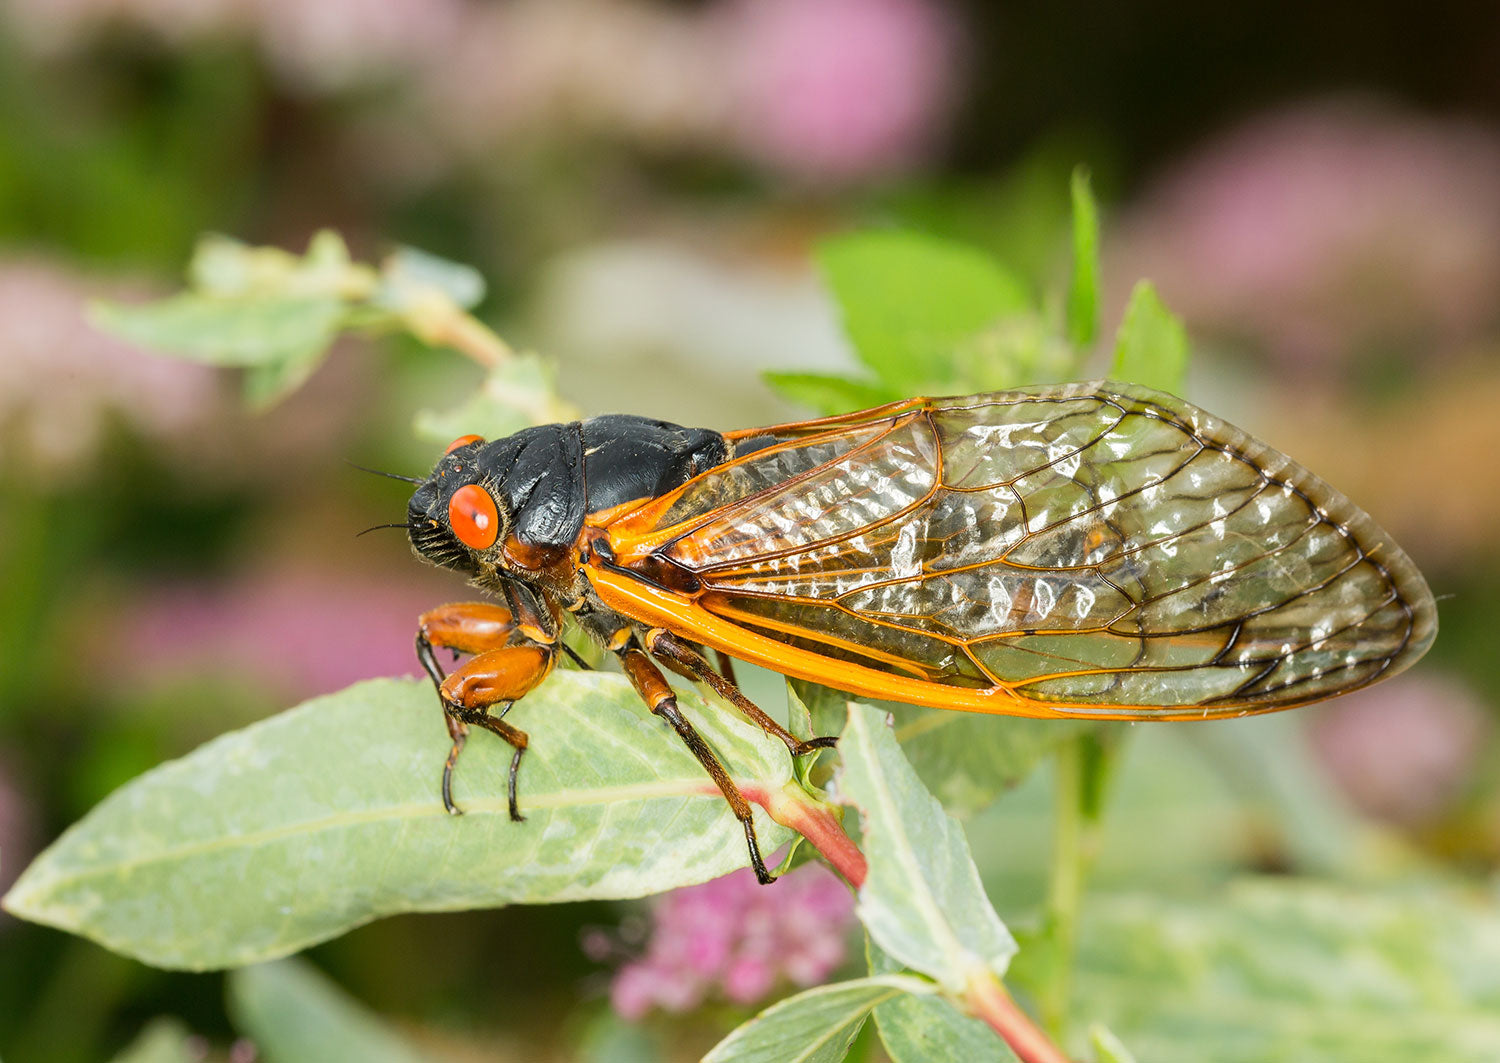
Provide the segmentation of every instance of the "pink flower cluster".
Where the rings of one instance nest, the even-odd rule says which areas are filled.
[[[0,439],[23,448],[23,458],[52,470],[72,469],[91,454],[110,416],[121,416],[146,434],[170,437],[192,430],[218,409],[218,390],[212,370],[175,360],[149,357],[93,328],[85,318],[86,300],[98,290],[60,266],[33,260],[0,261],[0,427],[5,430]],[[0,451],[0,460],[14,462],[18,458]]]
[[[1210,144],[1168,173],[1117,226],[1106,274],[1124,281],[1145,275],[1156,282],[1166,302],[1201,331],[1248,341],[1290,368],[1324,373],[1365,352],[1422,351],[1462,342],[1500,322],[1493,293],[1500,289],[1500,137],[1476,125],[1425,118],[1367,102],[1338,101],[1309,105],[1258,119]]]
[[[456,34],[464,0],[121,0],[10,0],[10,17],[23,40],[39,51],[54,52],[76,48],[103,27],[118,23],[138,27],[171,44],[185,44],[204,36],[245,35],[257,40],[272,69],[287,86],[299,91],[324,92],[337,90],[434,61]]]
[[[204,36],[237,34],[256,41],[274,74],[291,90],[324,94],[395,76],[410,81],[408,112],[388,111],[370,119],[363,135],[399,157],[486,157],[528,142],[596,137],[658,149],[719,151],[800,181],[837,182],[869,179],[919,163],[935,146],[955,97],[960,26],[940,0],[721,0],[697,7],[644,0],[316,0],[10,0],[9,18],[35,51],[57,51],[85,46],[104,24],[129,23],[179,47]]]
[[[1377,818],[1412,828],[1431,822],[1447,810],[1471,782],[1491,728],[1491,715],[1472,690],[1454,680],[1424,675],[1403,676],[1340,700],[1319,710],[1311,719],[1311,736],[1314,749],[1342,789],[1362,811]]]
[[[842,180],[909,167],[932,147],[953,91],[956,30],[925,0],[737,0],[726,7],[721,42],[734,83],[737,136],[748,154],[774,170],[820,180]]]
[[[762,887],[748,868],[700,885],[669,892],[655,901],[645,954],[621,967],[613,979],[610,996],[615,1012],[629,1020],[638,1020],[656,1007],[671,1012],[686,1012],[716,994],[745,1006],[763,1000],[783,979],[802,988],[820,983],[843,961],[853,914],[853,897],[839,878],[821,865],[808,864],[769,887]],[[597,941],[584,943],[594,958],[602,958],[610,947]]]
[[[36,832],[35,809],[14,781],[14,774],[6,759],[0,759],[0,893],[4,892],[27,865],[34,850],[33,840]],[[4,915],[0,915],[0,930],[9,921]]]
[[[125,675],[142,675],[225,668],[250,676],[288,696],[303,697],[335,691],[358,680],[378,676],[409,675],[418,671],[412,643],[416,615],[441,600],[415,578],[406,582],[328,573],[305,566],[286,566],[222,585],[197,584],[157,589],[134,606],[115,625],[119,632],[110,645],[119,659],[107,663]]]

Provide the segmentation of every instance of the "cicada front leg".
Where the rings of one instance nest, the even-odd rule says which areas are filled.
[[[508,742],[514,750],[508,777],[508,800],[510,819],[521,822],[517,796],[518,769],[529,740],[526,733],[502,720],[512,704],[536,687],[550,672],[554,662],[556,637],[532,623],[517,623],[511,609],[495,604],[470,602],[445,605],[421,615],[416,643],[418,657],[437,689],[452,743],[443,769],[441,790],[444,807],[450,814],[461,814],[452,797],[452,778],[457,759],[465,745],[470,725],[481,726]],[[475,656],[446,676],[434,653],[441,647]],[[498,714],[490,713],[498,705]]]

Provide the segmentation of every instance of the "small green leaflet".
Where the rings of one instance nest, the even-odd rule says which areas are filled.
[[[393,1029],[307,963],[297,960],[284,960],[242,968],[229,975],[227,990],[229,1010],[237,1029],[256,1044],[259,1055],[269,1061],[317,1061],[321,1063],[438,1063],[430,1053],[417,1051]]]
[[[1006,319],[1034,312],[1024,286],[993,259],[977,249],[910,232],[865,232],[837,238],[820,247],[819,260],[838,306],[848,335],[861,361],[874,372],[881,384],[904,397],[935,390],[940,393],[954,386],[953,358],[961,346]]]
[[[857,912],[874,942],[897,962],[933,978],[955,995],[961,995],[975,976],[1002,976],[1017,946],[985,894],[960,826],[927,791],[905,758],[880,710],[851,702],[839,748],[844,764],[838,779],[840,799],[859,808],[869,875],[859,895]]]
[[[1118,332],[1113,363],[1109,374],[1111,379],[1141,384],[1180,395],[1184,388],[1189,349],[1185,330],[1180,320],[1166,308],[1149,281],[1139,281],[1134,289]]]
[[[932,983],[906,975],[884,975],[815,987],[780,1002],[737,1028],[704,1057],[703,1063],[840,1063],[873,1008],[908,994],[926,995],[937,991]]]

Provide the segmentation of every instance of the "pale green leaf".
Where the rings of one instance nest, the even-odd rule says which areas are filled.
[[[956,344],[951,355],[948,379],[944,382],[943,391],[969,393],[1011,389],[1047,381],[1066,380],[1076,375],[1077,356],[1073,348],[1055,333],[1055,329],[1038,314],[1030,311],[1003,318]]]
[[[223,235],[209,234],[200,239],[188,268],[189,287],[200,295],[229,298],[289,298],[330,297],[346,301],[366,297],[374,286],[374,272],[368,266],[353,263],[342,236],[332,230],[320,230],[311,238],[306,254],[299,255],[274,246],[254,246]]]
[[[381,284],[374,297],[375,304],[400,312],[436,293],[463,309],[472,309],[483,300],[486,288],[483,276],[475,269],[411,247],[400,247],[385,260],[382,267]]]
[[[964,992],[970,980],[986,971],[1002,976],[1017,947],[986,896],[960,826],[925,789],[903,754],[881,711],[866,705],[850,704],[847,724],[839,745],[843,766],[838,782],[841,799],[859,807],[869,874],[859,894],[857,912],[874,942],[894,959],[935,979],[955,994]]]
[[[845,1055],[871,1010],[881,1004],[907,994],[930,994],[936,991],[932,983],[909,976],[887,975],[831,984],[807,990],[772,1006],[733,1031],[704,1057],[704,1063],[838,1063]]]
[[[3,903],[15,915],[64,928],[155,965],[201,969],[239,965],[284,955],[386,914],[595,898],[635,897],[714,878],[748,863],[743,834],[716,788],[670,728],[650,714],[622,676],[560,670],[513,709],[507,719],[532,735],[520,776],[521,824],[508,821],[505,792],[510,748],[484,732],[472,736],[455,773],[455,798],[467,814],[450,818],[442,809],[437,786],[448,741],[434,691],[426,682],[383,680],[359,684],[222,737],[125,785],[70,829],[24,872]],[[786,748],[737,716],[683,692],[683,708],[744,787],[780,788],[793,778]],[[762,847],[768,853],[786,842],[790,833],[756,812]]]
[[[1180,320],[1165,307],[1150,282],[1142,280],[1134,288],[1117,336],[1113,363],[1109,374],[1111,379],[1144,385],[1180,395],[1184,387],[1189,350],[1185,329]]]
[[[1074,346],[1082,348],[1092,343],[1098,329],[1099,275],[1099,222],[1097,205],[1093,197],[1088,171],[1081,167],[1074,170],[1071,180],[1073,268],[1067,302],[1067,337]]]
[[[1096,1063],[1136,1063],[1136,1058],[1116,1035],[1102,1024],[1094,1024],[1089,1031],[1090,1044],[1093,1049]]]
[[[850,698],[848,694],[829,687],[799,679],[787,679],[789,705],[794,704],[807,712],[805,721],[799,720],[799,725],[807,728],[807,737],[834,735],[842,731],[847,719],[847,706]]]
[[[145,349],[210,365],[236,367],[267,366],[320,354],[330,345],[340,329],[345,311],[343,301],[330,296],[266,295],[231,299],[185,292],[153,303],[131,305],[99,301],[90,306],[90,318],[97,327]]]
[[[566,420],[568,411],[560,407],[555,392],[555,372],[552,364],[537,356],[528,354],[509,359],[491,371],[469,397],[454,408],[442,411],[422,410],[416,416],[414,430],[420,438],[444,444],[462,435],[477,434],[487,439],[502,438],[531,425]]]
[[[251,367],[245,371],[242,387],[245,402],[253,410],[265,410],[300,388],[316,369],[326,353],[326,347],[320,346],[302,351],[270,364]]]
[[[910,232],[869,232],[840,237],[820,247],[819,261],[841,312],[844,327],[858,355],[886,387],[901,395],[947,390],[955,384],[954,355],[961,345],[976,333],[996,327],[1004,318],[1033,310],[1023,285],[990,256],[973,248]]]
[[[435,1058],[428,1052],[418,1052],[390,1027],[310,965],[295,959],[247,967],[230,973],[227,984],[228,1009],[236,1027],[256,1044],[259,1059],[267,1063],[429,1063]]]
[[[877,406],[901,397],[889,389],[876,384],[826,374],[767,371],[762,378],[775,390],[788,400],[811,409],[822,415],[832,415],[850,412]]]
[[[573,1057],[577,1063],[663,1063],[663,1054],[658,1045],[654,1031],[642,1025],[626,1021],[606,1006],[596,1013],[587,1023],[578,1039],[578,1045]]]
[[[966,1063],[1016,1063],[1016,1055],[999,1035],[983,1021],[961,1013],[950,1001],[939,995],[902,995],[876,1007],[873,1014],[880,1037],[893,1063],[931,1063],[950,1060]],[[866,949],[871,975],[900,974],[902,967],[866,938]]]
[[[112,1063],[199,1063],[201,1056],[194,1048],[192,1032],[179,1020],[171,1017],[159,1017],[152,1020],[128,1046],[113,1058]]]
[[[1241,881],[1201,901],[1159,895],[1091,897],[1085,909],[1074,989],[1074,1014],[1106,1023],[1143,1059],[1156,1063],[1302,1063],[1361,1063],[1396,1059],[1406,1063],[1487,1063],[1500,1058],[1500,911],[1470,894],[1444,888],[1422,887],[1382,894],[1283,878]]]
[[[916,773],[950,813],[962,817],[979,812],[1030,775],[1034,768],[1063,742],[1100,724],[1086,721],[1040,720],[986,715],[881,703],[895,719],[895,735]]]

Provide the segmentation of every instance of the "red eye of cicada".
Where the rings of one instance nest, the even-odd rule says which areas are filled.
[[[478,484],[468,484],[455,491],[449,502],[449,521],[455,536],[464,544],[475,550],[483,550],[493,545],[499,534],[500,522],[496,505],[490,494]]]
[[[483,442],[483,437],[475,434],[472,434],[459,437],[451,442],[445,450],[445,454],[451,453],[455,450],[470,444]]]

